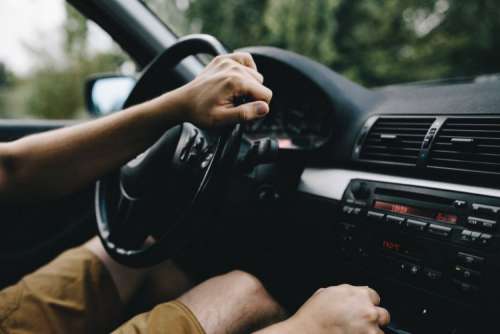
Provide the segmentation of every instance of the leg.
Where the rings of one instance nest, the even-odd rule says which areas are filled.
[[[100,260],[85,247],[79,247],[63,253],[51,262],[25,277],[18,283],[0,292],[0,333],[108,333],[120,323],[123,307],[121,299],[109,271],[105,268]]]
[[[91,251],[94,255],[98,257],[109,273],[113,281],[121,301],[126,305],[130,300],[139,287],[140,287],[147,276],[149,272],[149,268],[141,269],[135,269],[124,266],[113,260],[107,253],[98,237],[94,237],[83,246]]]
[[[240,271],[234,271],[227,274],[212,278],[197,286],[183,295],[178,299],[192,311],[207,334],[240,333],[248,333],[281,320],[285,317],[285,313],[281,307],[268,293],[258,279],[247,273]]]
[[[159,304],[174,300],[190,289],[195,285],[190,276],[183,271],[172,261],[168,260],[150,269],[144,278],[143,282],[128,305],[127,314],[131,316],[150,310]]]
[[[171,261],[167,261],[155,267],[141,270],[131,269],[120,265],[108,256],[98,239],[94,239],[85,245],[100,258],[110,272],[122,301],[127,304],[133,295],[143,283],[146,288],[141,291],[139,304],[150,307],[176,298],[191,310],[207,334],[232,333],[247,333],[261,328],[283,319],[285,314],[280,305],[275,302],[265,289],[258,279],[247,273],[239,271],[234,271],[208,280],[180,296],[184,292],[193,286],[193,281]]]

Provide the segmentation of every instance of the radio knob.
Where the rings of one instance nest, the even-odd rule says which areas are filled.
[[[371,193],[370,189],[366,183],[364,182],[354,182],[351,188],[352,195],[353,194],[356,199],[368,199]]]

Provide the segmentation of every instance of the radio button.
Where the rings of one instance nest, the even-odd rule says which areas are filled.
[[[375,222],[381,222],[384,218],[385,215],[382,213],[377,212],[373,211],[368,211],[367,214],[367,218]]]
[[[428,268],[426,268],[422,271],[424,271],[424,276],[428,279],[434,281],[441,279],[442,275],[442,273],[438,271]]]
[[[485,229],[491,230],[495,230],[497,225],[497,222],[492,220],[483,220],[482,227]]]
[[[397,216],[389,215],[387,215],[386,218],[386,222],[393,224],[395,224],[401,226],[405,220],[405,218]]]
[[[344,207],[343,205],[342,211],[344,214],[348,214],[349,215],[353,212],[354,208],[350,206],[345,205]]]
[[[480,275],[479,271],[472,270],[468,268],[457,265],[456,267],[455,265],[454,271],[455,275],[459,278],[468,281],[475,282],[479,281]]]
[[[479,238],[478,242],[480,245],[485,247],[490,245],[492,237],[492,236],[493,235],[484,233],[480,235]]]
[[[472,227],[476,227],[474,228],[480,227],[482,223],[480,218],[472,217],[468,217],[467,220],[467,225],[468,225]]]
[[[471,235],[472,231],[468,230],[463,230],[460,236],[460,240],[466,242],[470,242],[471,240]]]
[[[352,212],[353,215],[358,215],[360,214],[362,209],[357,207],[358,208],[354,208]]]
[[[424,231],[428,224],[425,222],[420,221],[412,219],[407,219],[407,223],[406,224],[409,229],[422,232]]]
[[[419,274],[421,268],[419,268],[421,267],[415,264],[414,264],[412,265],[411,265],[409,269],[409,273],[414,276],[417,276],[415,275]]]
[[[461,252],[458,252],[457,255],[459,262],[464,265],[476,268],[480,267],[483,263],[484,262],[484,258],[479,256]]]
[[[476,242],[479,238],[481,235],[481,233],[479,232],[472,231],[470,237],[470,239],[472,242]]]
[[[405,262],[401,261],[398,266],[400,274],[406,276],[411,276],[416,277],[414,276],[419,276],[421,271],[421,266],[418,265],[413,263]]]
[[[489,230],[493,230],[496,229],[497,222],[493,220],[486,219],[474,217],[468,217],[467,220],[467,224],[470,226],[477,227],[481,227]]]
[[[434,224],[430,224],[428,230],[429,233],[439,236],[443,237],[447,237],[450,233],[452,229],[449,227],[442,226]]]
[[[482,204],[474,203],[473,202],[472,207],[474,214],[481,215],[485,215],[489,217],[496,217],[500,212],[500,207],[494,206],[484,205]]]

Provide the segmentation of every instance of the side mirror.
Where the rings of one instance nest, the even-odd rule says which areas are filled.
[[[89,113],[96,116],[102,116],[121,110],[125,101],[135,85],[136,81],[135,77],[110,74],[100,75],[87,79],[85,87],[85,102]]]

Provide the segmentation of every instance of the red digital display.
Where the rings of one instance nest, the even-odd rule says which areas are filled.
[[[393,251],[400,252],[402,248],[400,243],[398,242],[391,241],[387,240],[382,240],[382,247],[387,250]]]
[[[436,211],[431,209],[419,208],[407,205],[387,202],[383,201],[375,201],[374,208],[392,212],[395,213],[410,215],[437,220],[437,221],[446,223],[455,224],[458,222],[458,216],[452,214]]]

